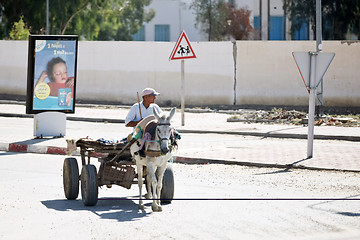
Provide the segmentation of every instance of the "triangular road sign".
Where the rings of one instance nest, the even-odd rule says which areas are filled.
[[[318,86],[320,82],[327,70],[333,59],[335,55],[335,53],[331,53],[319,52],[316,58],[316,72],[315,81],[315,85]]]
[[[310,71],[316,71],[315,74],[315,86],[317,86],[327,70],[335,55],[335,53],[329,53],[319,52],[315,54],[316,68],[317,69],[310,69],[310,62],[311,54],[308,52],[292,52],[293,56],[297,65],[299,71],[306,87],[309,92],[310,82]]]
[[[192,58],[196,58],[196,56],[191,46],[187,36],[184,30],[183,30],[180,35],[175,45],[169,58],[169,60],[174,60]]]
[[[309,91],[310,73],[310,56],[308,52],[293,52],[292,54],[301,76],[303,80],[304,84],[307,89],[308,93]]]

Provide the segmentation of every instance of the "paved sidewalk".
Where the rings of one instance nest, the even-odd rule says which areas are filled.
[[[185,126],[181,126],[181,115],[178,109],[172,122],[173,126],[183,134],[183,138],[180,142],[179,150],[175,153],[174,160],[178,162],[197,163],[215,162],[220,163],[281,167],[286,168],[297,167],[356,171],[360,171],[360,127],[333,127],[323,126],[315,128],[314,155],[313,159],[306,159],[307,127],[302,126],[271,124],[226,122],[230,114],[209,112],[198,113],[190,112],[185,112]],[[31,115],[25,115],[25,104],[11,104],[2,102],[0,106],[0,121],[1,125],[0,146],[0,151],[41,153],[54,154],[66,154],[66,139],[76,139],[89,136],[94,139],[101,138],[113,138],[120,139],[128,134],[132,130],[125,127],[123,123],[129,107],[124,105],[118,108],[113,106],[77,105],[74,114],[67,114],[67,125],[65,138],[52,138],[34,139],[33,130],[34,122]]]

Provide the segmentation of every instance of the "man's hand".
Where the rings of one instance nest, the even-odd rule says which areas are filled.
[[[135,127],[142,119],[138,121],[130,121],[127,125],[126,123],[126,127]]]

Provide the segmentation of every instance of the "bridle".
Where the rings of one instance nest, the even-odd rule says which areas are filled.
[[[159,133],[158,135],[158,131],[156,131],[157,136],[159,140],[159,144],[161,141],[167,141],[170,139],[168,138],[160,138]],[[161,126],[170,126],[170,123],[159,123],[156,125]]]

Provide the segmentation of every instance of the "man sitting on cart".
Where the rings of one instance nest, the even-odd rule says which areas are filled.
[[[159,106],[155,103],[156,95],[157,97],[160,93],[156,92],[153,88],[146,88],[142,91],[141,95],[142,97],[142,101],[134,104],[129,111],[125,119],[125,126],[128,127],[136,127],[137,124],[144,118],[148,116],[153,115],[153,108],[155,108],[159,114],[163,113]]]
[[[153,115],[153,109],[155,108],[160,115],[162,112],[161,108],[155,103],[156,95],[157,97],[160,93],[156,92],[153,88],[146,88],[141,92],[142,101],[139,100],[139,102],[134,104],[129,111],[125,119],[125,126],[127,127],[131,127],[135,128],[140,121],[145,118],[151,115]],[[145,157],[144,149],[143,148],[139,150],[139,153],[141,157]]]

